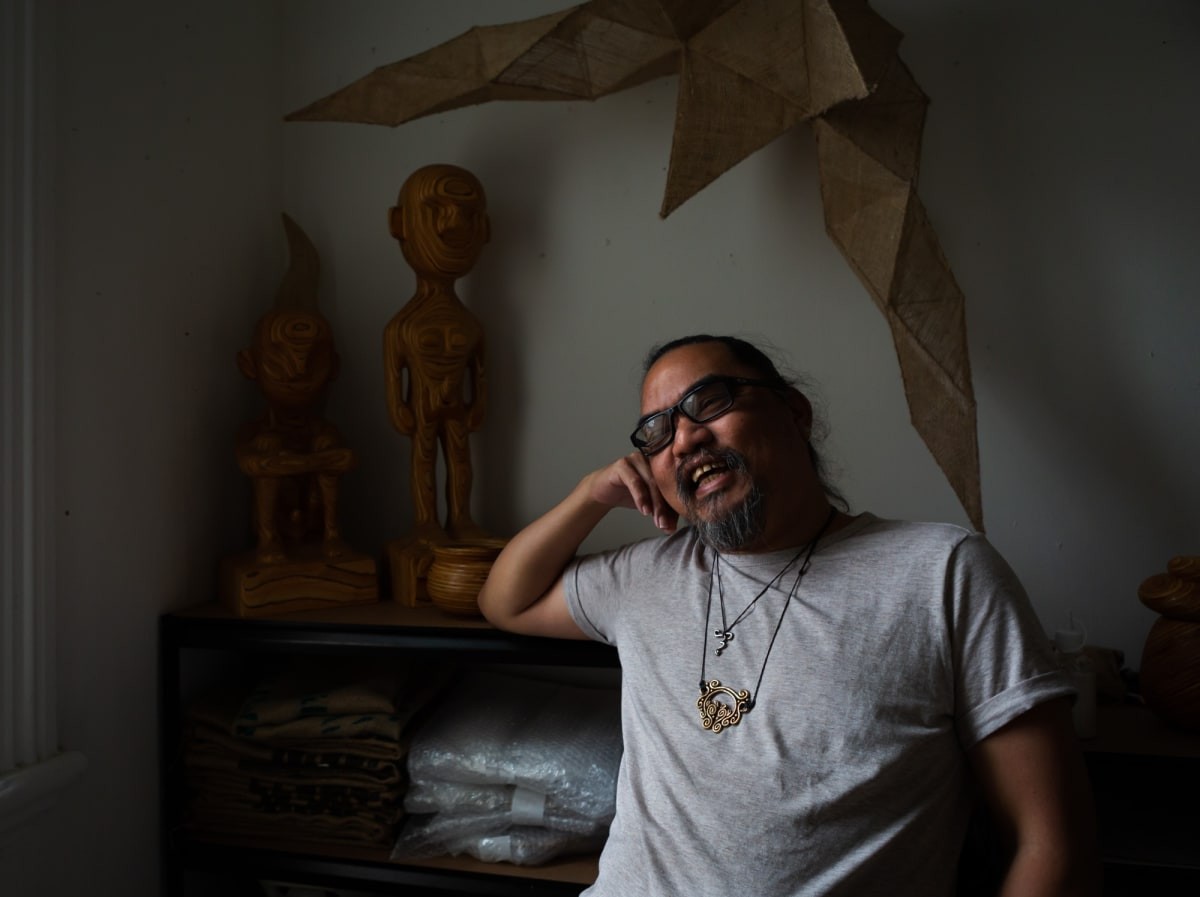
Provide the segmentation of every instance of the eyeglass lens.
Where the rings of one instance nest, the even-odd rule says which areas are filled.
[[[634,433],[634,440],[644,451],[653,452],[662,448],[673,438],[675,429],[674,413],[678,411],[695,423],[703,423],[713,419],[732,407],[733,397],[729,382],[720,380],[698,386],[689,392],[673,407],[647,418]]]

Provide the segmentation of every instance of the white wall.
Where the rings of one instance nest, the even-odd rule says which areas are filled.
[[[247,516],[231,445],[238,425],[254,406],[233,360],[255,318],[273,298],[285,258],[280,212],[280,15],[277,3],[112,1],[103,3],[60,3],[57,9],[57,196],[56,413],[58,682],[62,744],[87,755],[89,768],[46,814],[0,841],[0,891],[9,896],[158,895],[157,687],[156,624],[160,612],[210,599],[216,558],[242,541]]]
[[[898,367],[884,321],[823,231],[811,130],[802,126],[725,175],[665,221],[657,219],[673,124],[675,79],[667,79],[595,102],[490,104],[438,115],[395,128],[337,123],[291,123],[284,127],[286,205],[319,245],[326,266],[323,299],[347,363],[329,409],[364,454],[363,467],[347,482],[348,508],[359,541],[376,546],[408,526],[407,443],[389,427],[384,402],[379,335],[413,291],[413,276],[387,231],[386,212],[407,174],[424,163],[452,161],[476,172],[489,194],[494,240],[458,292],[486,327],[491,350],[489,419],[475,443],[480,522],[508,535],[557,500],[583,473],[624,451],[636,412],[640,357],[653,342],[694,331],[732,332],[765,337],[819,384],[833,430],[827,448],[853,506],[886,515],[966,522],[965,514],[909,422]],[[953,2],[949,0],[880,0],[875,7],[907,35],[899,52],[932,100],[926,128],[920,192],[968,301],[969,339],[978,404],[985,520],[990,536],[1024,580],[1047,629],[1058,627],[1074,610],[1088,627],[1093,642],[1123,649],[1134,666],[1153,616],[1136,600],[1136,586],[1175,554],[1200,552],[1200,415],[1196,238],[1200,237],[1200,187],[1191,167],[1200,147],[1193,88],[1200,79],[1200,7],[1188,2]],[[398,4],[382,0],[345,5],[293,2],[285,8],[285,107],[295,110],[377,67],[431,47],[473,26],[528,17],[562,8],[558,0]],[[651,532],[634,515],[614,515],[588,545],[594,548]]]
[[[454,161],[478,173],[488,191],[495,239],[459,292],[485,325],[491,346],[489,419],[475,442],[479,520],[508,534],[548,507],[586,471],[621,452],[637,408],[638,361],[650,343],[700,329],[766,337],[819,383],[833,426],[828,448],[854,506],[892,516],[966,520],[910,424],[886,325],[823,232],[811,132],[801,127],[720,179],[664,222],[657,219],[674,116],[673,79],[588,104],[498,104],[444,114],[393,130],[359,125],[279,123],[279,117],[379,65],[425,49],[470,27],[560,9],[558,0],[176,2],[117,1],[59,4],[58,600],[62,741],[89,756],[89,770],[52,813],[0,843],[0,879],[7,895],[157,895],[156,615],[211,597],[215,559],[244,543],[245,487],[231,461],[232,432],[258,405],[232,361],[276,288],[285,257],[277,213],[286,208],[315,240],[325,268],[322,299],[344,359],[328,412],[362,454],[362,467],[347,480],[346,533],[370,551],[408,527],[407,444],[387,424],[380,356],[381,329],[411,295],[414,280],[386,229],[385,214],[405,176],[425,162]],[[921,193],[966,296],[979,416],[985,513],[990,536],[1020,573],[1048,627],[1077,610],[1097,643],[1123,648],[1135,665],[1152,616],[1136,602],[1135,586],[1174,554],[1200,552],[1200,427],[1196,237],[1200,237],[1200,189],[1191,167],[1200,150],[1193,86],[1200,81],[1200,8],[1191,2],[879,0],[877,9],[907,34],[900,53],[933,101],[926,131]],[[591,542],[596,547],[649,532],[639,520],[614,517]]]

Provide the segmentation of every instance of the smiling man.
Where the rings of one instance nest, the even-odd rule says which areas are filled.
[[[1094,895],[1096,886],[1087,786],[1069,718],[1070,687],[1056,669],[1037,619],[1012,571],[982,536],[953,526],[884,520],[866,512],[853,517],[825,480],[813,440],[813,406],[756,346],[736,338],[698,335],[667,343],[648,356],[632,453],[585,477],[565,500],[516,536],[500,556],[479,599],[493,624],[520,633],[604,641],[617,647],[621,661],[624,755],[618,783],[617,812],[590,897],[869,895],[936,897],[954,894],[964,830],[980,793],[1008,849],[1003,895]],[[665,535],[592,556],[576,557],[579,545],[613,508],[633,508],[650,517]]]

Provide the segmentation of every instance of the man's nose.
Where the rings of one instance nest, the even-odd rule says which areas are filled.
[[[675,430],[672,448],[673,453],[678,457],[686,456],[712,439],[712,434],[707,425],[702,423],[695,423],[684,415],[677,413],[675,417]]]

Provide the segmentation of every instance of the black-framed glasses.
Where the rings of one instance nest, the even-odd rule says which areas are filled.
[[[673,441],[675,433],[675,417],[677,413],[698,424],[710,421],[729,411],[733,405],[735,396],[735,387],[756,386],[780,390],[785,385],[782,381],[744,378],[729,376],[714,376],[703,380],[692,388],[674,405],[664,410],[650,414],[642,418],[630,438],[634,446],[647,456],[657,453]]]

